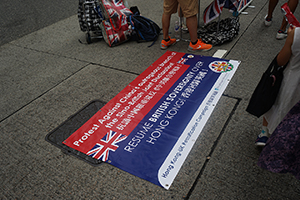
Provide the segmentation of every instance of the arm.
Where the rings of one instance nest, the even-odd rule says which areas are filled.
[[[292,54],[292,52],[291,47],[293,43],[295,27],[289,27],[288,31],[288,35],[285,44],[279,53],[277,57],[277,61],[278,65],[282,66],[286,64],[289,60]]]

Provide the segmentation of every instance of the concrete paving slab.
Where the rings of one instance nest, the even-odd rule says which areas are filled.
[[[248,102],[244,101],[241,101],[239,106],[232,117],[232,119],[229,124],[226,131],[229,134],[224,134],[224,138],[222,141],[222,145],[219,146],[219,148],[229,148],[233,151],[240,152],[246,156],[254,157],[258,157],[261,149],[256,148],[254,145],[255,140],[260,131],[262,120],[254,117],[249,114],[245,111]],[[228,149],[222,149],[222,151],[226,151]]]
[[[258,199],[299,199],[299,186],[298,188],[294,177],[290,175],[285,176],[282,174],[274,174],[263,170],[256,166],[257,160],[240,154],[237,151],[235,155],[228,155],[224,152],[217,151],[215,152],[221,156],[213,156],[208,165],[208,168],[199,182],[199,186],[194,192],[191,198],[200,194],[203,189],[201,186],[204,182],[208,184],[216,189],[221,189],[219,195],[222,194],[229,197],[236,196],[240,199],[254,199],[255,197]],[[220,185],[219,183],[226,185],[229,191],[225,191],[225,187]],[[233,190],[235,194],[230,194]],[[273,190],[275,186],[277,190]]]
[[[21,47],[10,45],[5,45],[0,48],[0,62],[3,63],[0,69],[1,78],[0,83],[1,96],[0,97],[0,121],[12,114],[27,104],[63,81],[86,65],[86,63],[75,60],[40,52],[34,51]]]
[[[38,1],[31,0],[27,1],[9,0],[2,0],[0,10],[0,36],[1,34],[0,46],[4,44],[14,40],[20,37],[36,31],[40,29],[40,27],[45,27],[51,24],[61,20],[72,15],[75,15],[77,10],[78,6],[73,0],[59,1],[61,0],[47,1]]]
[[[227,183],[227,181],[224,181],[217,178],[208,178],[203,180],[199,181],[199,187],[194,191],[192,195],[189,199],[194,200],[204,199],[207,200],[212,200],[219,199],[217,200],[237,199],[261,199],[257,196],[256,196],[254,192],[249,193],[247,190],[242,187],[232,185]]]

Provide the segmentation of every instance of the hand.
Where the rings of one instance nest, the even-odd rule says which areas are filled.
[[[287,34],[294,34],[295,28],[297,28],[293,25],[290,25],[289,30],[288,28]]]

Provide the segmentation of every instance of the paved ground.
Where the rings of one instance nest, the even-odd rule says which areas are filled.
[[[149,49],[147,43],[128,42],[110,49],[103,40],[88,45],[79,43],[78,39],[85,41],[85,34],[80,31],[76,14],[70,17],[4,45],[0,46],[0,87],[1,91],[0,102],[0,122],[1,176],[0,199],[184,199],[300,199],[300,183],[290,174],[276,174],[260,169],[256,164],[260,152],[253,144],[256,136],[260,131],[261,120],[247,114],[245,110],[252,92],[266,67],[285,43],[274,38],[281,21],[282,16],[278,7],[274,16],[274,24],[268,28],[264,27],[262,20],[267,11],[267,1],[254,0],[252,4],[255,8],[247,8],[248,15],[240,15],[241,30],[238,37],[231,42],[215,48],[201,55],[211,56],[219,49],[228,50],[224,58],[242,61],[239,68],[230,83],[172,185],[168,191],[107,164],[95,167],[73,157],[62,153],[60,149],[45,141],[45,136],[92,100],[97,99],[107,102],[111,99],[165,52],[159,49],[159,41]],[[161,25],[162,0],[144,1],[128,0],[130,6],[137,5],[144,16],[148,17]],[[187,42],[182,41],[169,49],[173,51],[187,52]],[[202,11],[211,1],[201,1]],[[230,16],[227,10],[223,11],[222,17]],[[300,19],[298,10],[295,16]],[[285,1],[279,1],[280,6]],[[175,15],[172,19],[172,25],[175,19]]]
[[[55,0],[50,1],[44,0],[38,0],[40,1],[30,0],[23,1],[15,0],[1,0],[0,13],[0,33],[1,37],[0,41],[0,45],[10,42],[16,39],[38,30],[45,27],[71,16],[77,13],[77,5],[74,0],[63,0],[65,1]]]

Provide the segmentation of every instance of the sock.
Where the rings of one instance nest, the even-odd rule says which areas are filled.
[[[193,46],[194,45],[199,41],[197,39],[196,42],[191,42]]]
[[[266,22],[267,20],[268,22],[273,20],[271,19],[273,18],[266,18]]]
[[[257,136],[262,137],[264,136],[269,137],[269,132],[267,127],[265,126],[263,126],[262,129],[261,133]]]
[[[163,39],[167,42],[171,39],[168,37],[168,39]]]

